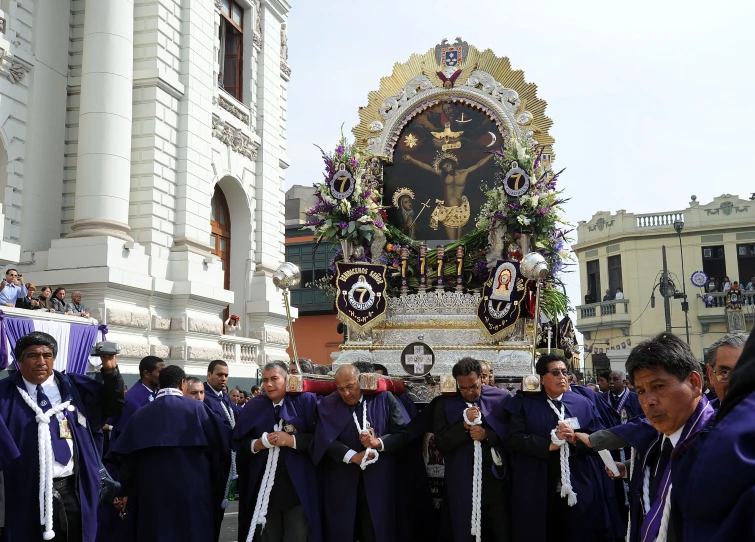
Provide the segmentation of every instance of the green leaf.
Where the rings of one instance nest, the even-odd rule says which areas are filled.
[[[351,234],[356,230],[356,225],[358,224],[354,221],[350,221],[348,227],[348,233]]]

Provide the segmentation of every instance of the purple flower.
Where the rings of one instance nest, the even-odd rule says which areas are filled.
[[[391,264],[392,267],[394,268],[398,268],[399,263],[398,260],[393,260]]]
[[[342,221],[339,225],[341,229],[347,229],[348,227],[348,222]]]
[[[336,149],[336,155],[338,159],[341,159],[345,150],[343,145],[341,144],[340,143]]]
[[[376,219],[374,223],[375,226],[380,229],[383,228],[384,224],[383,223],[380,219]]]
[[[474,265],[473,270],[473,275],[479,280],[485,280],[489,274],[488,269],[487,262],[484,260],[480,260]]]
[[[353,157],[350,163],[352,167],[352,168],[356,169],[358,164],[357,159]]]

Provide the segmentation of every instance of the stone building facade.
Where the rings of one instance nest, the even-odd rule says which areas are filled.
[[[284,257],[284,177],[288,162],[286,150],[286,99],[289,77],[286,23],[290,6],[285,0],[0,0],[0,171],[8,172],[0,181],[0,263],[23,270],[27,282],[80,290],[93,316],[109,326],[109,338],[123,344],[122,366],[130,372],[144,355],[155,354],[185,366],[188,372],[202,375],[208,361],[219,357],[238,364],[231,375],[253,376],[262,361],[287,358],[288,337],[282,299],[270,279]],[[240,328],[233,337],[222,335],[226,315],[241,315]]]

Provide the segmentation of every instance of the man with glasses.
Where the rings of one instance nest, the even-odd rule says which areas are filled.
[[[727,392],[729,385],[729,378],[741,355],[748,336],[741,334],[731,333],[724,336],[713,343],[708,347],[708,357],[709,363],[706,367],[707,375],[710,383],[714,390],[717,397],[710,401],[712,407],[717,409]]]
[[[569,540],[588,540],[593,541],[612,540],[618,534],[614,519],[618,517],[614,495],[606,493],[601,478],[605,476],[600,459],[581,443],[574,440],[575,432],[589,433],[603,428],[594,404],[586,398],[569,390],[568,373],[565,357],[555,354],[544,354],[536,362],[536,372],[541,377],[542,392],[518,393],[507,403],[506,410],[509,415],[508,442],[512,455],[512,487],[518,488],[512,502],[513,540],[527,540],[541,542]]]
[[[488,541],[508,541],[509,519],[502,511],[508,509],[506,470],[504,463],[505,456],[502,442],[506,435],[504,412],[505,403],[510,397],[508,392],[489,385],[483,385],[484,363],[471,358],[464,358],[453,366],[452,375],[456,380],[458,392],[456,396],[443,398],[435,405],[433,434],[437,448],[443,454],[445,463],[445,485],[454,541],[471,541],[470,529],[480,525],[482,539]],[[474,468],[479,468],[481,488],[473,488]],[[478,441],[482,459],[474,461]],[[479,495],[479,503],[473,496]]]
[[[0,284],[0,303],[10,307],[15,307],[17,299],[21,299],[27,296],[27,289],[23,282],[23,276],[18,273],[16,269],[7,269],[5,277]]]

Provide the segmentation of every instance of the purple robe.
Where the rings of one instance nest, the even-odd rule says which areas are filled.
[[[284,446],[280,451],[279,461],[283,460],[292,483],[306,514],[309,525],[310,541],[315,542],[322,542],[321,515],[316,468],[308,453],[301,453]],[[239,477],[239,540],[246,540],[258,496],[255,491],[263,476],[269,453],[266,448],[255,454],[249,453],[237,453],[237,470]],[[272,400],[263,395],[254,397],[244,406],[233,431],[232,448],[237,452],[251,439],[260,438],[263,432],[271,432],[276,422]],[[290,424],[296,429],[297,447],[306,444],[297,436],[303,434],[313,434],[315,427],[317,413],[317,396],[311,392],[294,396],[286,394],[279,414],[285,425]]]
[[[695,465],[689,472],[686,492],[677,495],[683,518],[683,542],[721,542],[755,540],[755,412],[755,393],[751,393],[747,398],[740,402],[723,417],[701,441]]]
[[[154,399],[156,392],[151,391],[139,381],[132,387],[126,395],[126,403],[122,412],[119,417],[115,418],[113,425],[113,429],[116,433],[111,437],[110,446],[114,445],[114,440],[117,439],[117,433],[122,432],[132,415],[139,409],[150,402],[150,397]]]
[[[205,390],[204,403],[230,427],[230,423],[226,414],[221,405],[221,401],[223,402],[230,413],[237,419],[241,411],[238,405],[233,404],[227,392],[222,392],[222,399],[212,387],[205,381],[204,386]]]
[[[565,534],[565,539],[583,542],[600,541],[613,541],[615,534],[612,520],[618,516],[612,496],[606,496],[607,489],[612,487],[601,482],[605,476],[602,462],[597,455],[582,447],[571,447],[569,460],[572,486],[577,496],[577,504],[569,509],[571,513],[570,533]],[[513,540],[520,542],[544,542],[546,538],[547,519],[545,515],[548,487],[548,460],[512,450],[512,516]],[[550,432],[557,426],[558,418],[548,404],[544,392],[539,394],[517,393],[505,406],[510,415],[523,415],[526,427],[526,433],[538,439],[545,450],[551,439]],[[581,425],[578,431],[590,433],[603,428],[595,404],[580,394],[566,391],[562,398],[566,418],[576,417]],[[509,440],[513,433],[509,427]],[[559,454],[557,450],[547,454]]]
[[[20,454],[3,469],[5,492],[5,513],[6,523],[0,540],[11,542],[42,542],[43,528],[40,524],[38,492],[39,484],[39,457],[35,414],[24,401],[16,388],[26,389],[20,373],[18,370],[0,382],[0,418],[5,424]],[[94,433],[101,432],[104,396],[102,384],[87,376],[72,374],[67,376],[76,388],[83,404],[78,404],[66,382],[58,371],[54,371],[62,401],[71,400],[77,411],[68,414],[73,435],[76,487],[80,501],[82,517],[82,541],[89,542],[95,541],[97,526],[97,509],[100,485],[98,452],[93,446],[87,428],[76,422],[78,413],[84,414]]]
[[[121,464],[119,480],[123,485],[123,494],[128,495],[135,519],[135,542],[182,542],[188,540],[195,542],[214,542],[217,525],[227,475],[222,458],[230,452],[230,428],[218,420],[203,403],[186,397],[167,395],[156,399],[133,414],[109,454]]]
[[[20,455],[15,443],[2,418],[0,418],[0,471],[1,471]]]
[[[474,447],[470,439],[468,445],[463,445],[451,451],[444,453],[445,468],[444,487],[455,542],[471,541],[472,484],[473,477]],[[480,407],[486,431],[494,431],[501,441],[507,437],[507,424],[505,418],[505,406],[511,397],[508,392],[485,384],[481,389],[480,397],[474,404]],[[466,400],[459,394],[445,398],[446,418],[449,427],[462,421],[463,411],[468,408]],[[491,471],[496,478],[500,479],[505,477],[507,469],[505,460],[502,467],[491,466]],[[495,446],[496,450],[504,460],[507,455],[502,446]],[[503,508],[500,513],[508,513]]]
[[[600,400],[601,394],[586,386],[570,384],[570,390],[581,395],[591,401],[595,406],[603,426],[606,427],[608,423],[607,419],[609,414],[605,410],[605,404]]]
[[[344,403],[336,391],[318,400],[318,420],[310,450],[314,461],[321,469],[324,493],[325,540],[329,542],[345,542],[353,539],[356,515],[357,494],[360,477],[363,479],[377,542],[395,542],[395,512],[394,505],[395,485],[394,458],[391,453],[381,453],[378,461],[362,471],[357,465],[334,460],[326,455],[329,446],[337,440],[358,453],[363,450],[352,414],[351,406]],[[376,395],[361,395],[367,407],[367,419],[378,437],[388,433],[391,407],[388,397],[391,392],[384,392]],[[361,404],[358,411],[360,425],[362,409]],[[401,410],[400,403],[394,399]],[[408,417],[404,412],[404,420]]]

